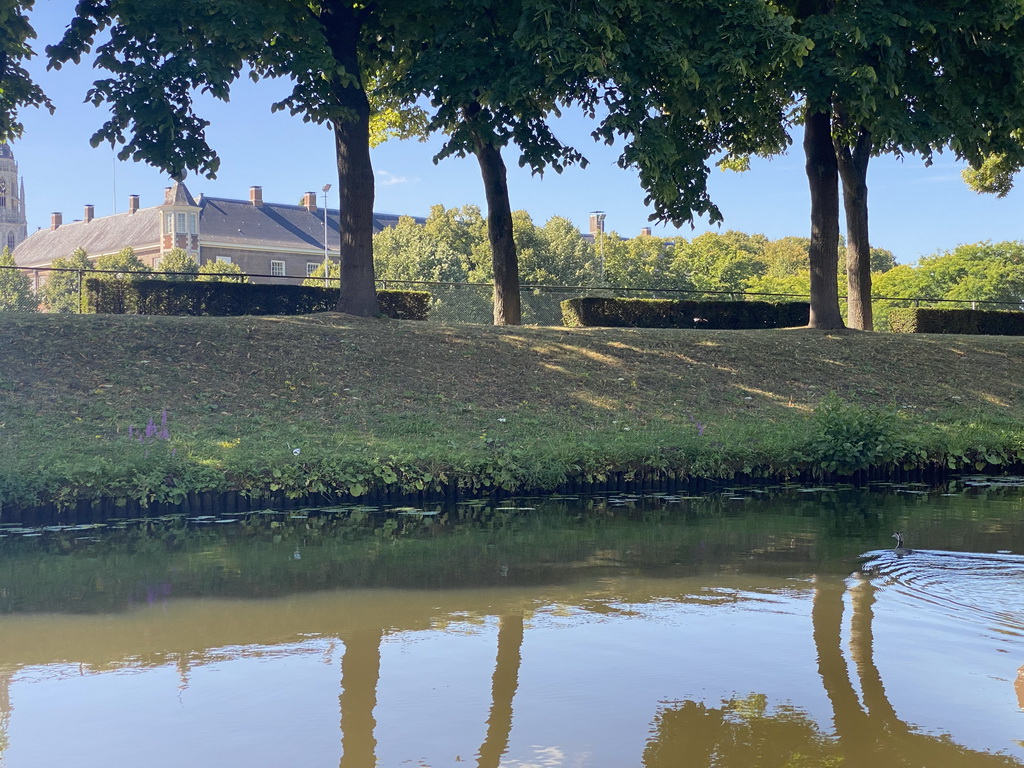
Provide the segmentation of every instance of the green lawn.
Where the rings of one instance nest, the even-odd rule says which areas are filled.
[[[690,476],[728,477],[735,473],[784,474],[808,469],[849,471],[858,467],[1020,461],[1024,456],[1024,341],[1008,337],[933,336],[787,330],[755,331],[693,331],[535,327],[506,328],[362,319],[327,312],[313,316],[220,318],[0,314],[0,503],[25,504],[106,496],[173,501],[190,490],[284,491],[294,495],[323,491],[363,491],[375,484],[414,490],[452,484],[467,488],[546,489],[571,478],[595,480],[610,472],[662,470]],[[159,430],[166,411],[168,439],[144,434],[150,419]]]

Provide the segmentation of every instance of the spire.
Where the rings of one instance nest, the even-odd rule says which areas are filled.
[[[164,205],[186,205],[192,207],[198,206],[185,185],[182,181],[175,180],[173,186],[165,188],[165,196]]]

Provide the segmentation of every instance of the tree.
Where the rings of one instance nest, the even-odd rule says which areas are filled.
[[[841,180],[847,224],[847,267],[850,322],[853,327],[871,329],[871,253],[868,224],[867,172],[870,158],[880,154],[919,154],[927,164],[935,152],[948,148],[977,166],[987,156],[1000,151],[1020,158],[1018,131],[1024,117],[1021,84],[1024,73],[1024,23],[1024,9],[1014,0],[967,4],[954,0],[903,0],[898,3],[869,0],[836,3],[829,0],[796,0],[784,4],[796,23],[796,29],[813,43],[801,66],[790,68],[782,77],[799,100],[805,130],[804,145],[812,196],[812,325],[839,328],[832,298],[829,263],[838,234],[837,179]],[[827,293],[827,307],[815,299],[824,289]],[[820,319],[813,317],[820,308],[826,314]]]
[[[742,292],[747,282],[765,267],[759,256],[760,247],[752,246],[742,233],[728,232],[721,234],[709,232],[701,235],[689,242],[679,244],[674,250],[672,269],[674,274],[685,274],[696,290],[712,292]]]
[[[95,269],[98,273],[97,278],[106,280],[127,280],[140,279],[140,274],[147,274],[153,271],[135,255],[134,249],[129,246],[124,248],[120,252],[99,257],[95,263]]]
[[[159,275],[163,279],[178,281],[194,281],[199,272],[199,266],[195,258],[183,249],[179,248],[173,248],[160,259],[158,271],[169,274]]]
[[[193,94],[198,90],[227,101],[232,84],[244,73],[254,79],[287,77],[295,84],[289,96],[272,106],[272,110],[286,109],[310,122],[329,125],[334,135],[340,198],[341,274],[338,311],[364,316],[378,315],[372,252],[374,181],[370,158],[371,108],[366,86],[370,78],[386,72],[384,65],[408,54],[409,48],[387,7],[374,3],[334,1],[272,0],[256,3],[239,0],[84,0],[60,43],[47,49],[51,65],[58,68],[90,51],[101,31],[109,30],[109,40],[97,46],[96,65],[113,75],[95,82],[87,97],[95,104],[108,104],[112,115],[92,138],[92,143],[124,144],[118,157],[150,163],[179,179],[190,169],[214,178],[220,161],[205,137],[208,122],[194,113]]]
[[[54,271],[50,272],[41,290],[41,298],[48,311],[54,313],[81,313],[82,283],[86,277],[85,272],[93,271],[94,267],[84,248],[78,248],[67,258],[61,257],[54,259],[51,265]]]
[[[44,106],[52,113],[53,107],[49,100],[24,68],[23,63],[35,54],[28,42],[36,37],[28,17],[35,0],[0,0],[0,144],[22,135],[23,126],[18,120],[18,109],[28,106]]]
[[[523,228],[517,234],[517,242],[525,244],[519,248],[524,283],[533,284],[564,285],[576,286],[592,283],[599,274],[598,257],[594,247],[584,239],[578,228],[567,219],[560,217],[551,217],[542,228],[534,228],[528,216],[524,215]],[[532,229],[526,229],[527,222]]]
[[[428,129],[443,131],[448,139],[434,161],[450,156],[475,155],[480,168],[487,202],[487,234],[491,250],[494,291],[494,324],[513,325],[521,323],[520,270],[515,229],[502,150],[513,143],[520,151],[519,164],[541,174],[549,167],[560,173],[568,164],[587,164],[581,153],[557,140],[546,121],[550,113],[558,114],[559,106],[575,102],[591,105],[596,97],[588,77],[573,71],[553,72],[547,52],[534,46],[532,28],[538,24],[537,8],[526,2],[503,0],[470,0],[431,14],[426,24],[421,14],[410,22],[422,26],[421,43],[407,69],[394,81],[406,103],[428,95],[435,110]]]
[[[884,322],[889,308],[901,306],[954,306],[939,300],[954,300],[966,303],[983,301],[1006,302],[1005,308],[1024,306],[1024,242],[1013,241],[998,243],[985,242],[960,246],[950,251],[942,251],[920,259],[916,265],[900,265],[878,276],[876,283],[877,294],[895,300],[886,302],[881,313]]]
[[[236,263],[219,260],[206,262],[198,268],[198,280],[208,282],[224,282],[247,283],[251,282]]]
[[[621,238],[615,231],[604,234],[604,274],[606,283],[611,287],[649,289],[672,289],[687,290],[693,288],[686,273],[678,274],[672,269],[674,249],[683,240],[661,238],[649,234],[627,239]]]
[[[340,278],[340,268],[337,262],[329,259],[328,264],[327,279],[325,282],[324,266],[323,261],[315,268],[300,285],[311,287],[328,287],[333,284],[336,285]]]
[[[0,252],[0,311],[38,311],[38,300],[33,293],[31,281],[28,275],[17,269],[13,255],[9,248],[5,247]]]
[[[384,229],[374,237],[375,267],[379,280],[458,282],[473,280],[470,276],[476,269],[475,257],[481,248],[486,246],[485,226],[478,207],[472,206],[448,209],[440,205],[435,205],[423,226],[410,217],[402,217],[397,226]]]

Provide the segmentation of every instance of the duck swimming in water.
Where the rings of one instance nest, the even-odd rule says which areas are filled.
[[[892,534],[892,537],[896,539],[896,545],[893,550],[894,554],[901,556],[911,554],[914,550],[904,547],[904,538],[902,532],[897,531]]]

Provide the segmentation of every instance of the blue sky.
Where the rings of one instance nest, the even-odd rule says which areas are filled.
[[[74,5],[68,0],[45,0],[37,4],[33,21],[39,37],[30,69],[56,105],[56,114],[31,109],[21,113],[26,135],[11,145],[25,179],[29,232],[50,225],[50,212],[61,211],[65,221],[81,218],[84,204],[94,204],[97,217],[126,209],[129,194],[138,194],[144,207],[160,204],[168,178],[141,163],[116,161],[109,145],[91,148],[89,138],[105,119],[105,110],[82,102],[92,80],[101,74],[86,63],[47,73],[42,55],[45,44],[58,40]],[[270,104],[289,90],[285,82],[252,83],[239,81],[229,103],[201,100],[200,114],[212,123],[207,136],[223,162],[216,181],[192,175],[185,182],[194,195],[247,199],[250,185],[260,185],[266,201],[296,203],[305,191],[318,191],[328,182],[337,190],[333,140],[328,130],[282,113],[270,113]],[[900,262],[981,240],[1024,239],[1024,191],[1016,189],[1003,200],[969,191],[960,179],[961,164],[944,155],[928,169],[917,159],[874,158],[868,177],[872,244],[892,250]],[[591,210],[605,210],[607,228],[629,237],[648,224],[649,210],[635,174],[617,167],[618,148],[596,143],[589,137],[590,126],[582,116],[569,113],[555,122],[557,135],[583,151],[591,165],[537,177],[518,167],[515,151],[505,151],[513,209],[526,209],[539,225],[552,216],[564,216],[584,230]],[[723,228],[776,237],[809,235],[809,197],[797,135],[791,153],[769,160],[756,160],[747,174],[712,170],[711,193],[726,217]],[[372,151],[377,184],[375,211],[426,216],[432,204],[486,206],[476,160],[449,158],[436,165],[431,160],[442,143],[435,139],[425,142],[391,141]],[[654,225],[655,234],[688,237],[719,228],[698,220],[695,230]]]

